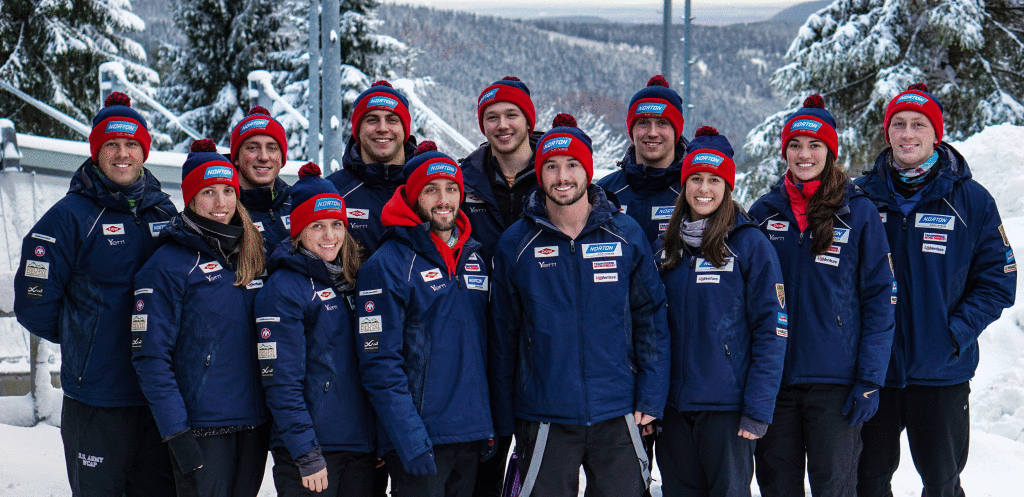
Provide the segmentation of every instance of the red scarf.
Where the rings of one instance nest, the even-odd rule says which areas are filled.
[[[789,172],[787,172],[784,179],[784,185],[788,195],[791,207],[799,228],[801,232],[805,231],[808,226],[808,222],[806,210],[809,199],[813,196],[820,184],[820,180],[808,181],[799,186],[793,183]]]
[[[462,249],[466,241],[470,238],[471,226],[468,218],[460,209],[456,218],[456,226],[458,230],[458,237],[454,247],[449,247],[447,241],[440,238],[435,233],[431,232],[431,239],[445,263],[449,276],[456,274],[456,263],[461,256]],[[405,185],[398,188],[382,210],[381,220],[384,227],[397,226],[413,227],[424,223],[405,201]]]

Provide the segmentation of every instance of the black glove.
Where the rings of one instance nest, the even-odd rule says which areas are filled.
[[[407,463],[404,463],[405,468],[408,473],[414,476],[436,475],[437,471],[432,450],[428,450]]]
[[[879,386],[864,381],[858,380],[852,388],[845,406],[842,412],[845,415],[850,414],[850,418],[849,422],[850,426],[855,426],[864,422],[871,418],[879,408]]]
[[[183,474],[192,472],[202,467],[204,463],[203,454],[201,448],[192,433],[191,429],[187,429],[167,439],[171,453],[175,460],[179,469]]]
[[[494,457],[497,451],[497,445],[494,438],[489,438],[480,441],[480,454],[481,456],[480,461],[483,462],[487,461]]]

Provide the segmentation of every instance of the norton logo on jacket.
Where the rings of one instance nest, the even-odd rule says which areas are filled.
[[[703,258],[696,258],[695,272],[732,272],[734,269],[734,257],[725,257],[725,264],[721,267],[717,267],[709,261]]]
[[[583,250],[583,258],[586,259],[602,257],[617,257],[622,256],[621,242],[612,242],[610,243],[582,244]]]
[[[162,230],[170,221],[162,221],[160,222],[155,222],[149,223],[149,229],[152,237],[158,237]]]
[[[773,231],[789,231],[790,221],[768,221],[767,226],[768,230]]]
[[[955,220],[954,216],[936,214],[918,213],[916,216],[915,227],[930,228],[954,231],[955,226],[954,222]]]
[[[487,291],[489,287],[488,282],[488,277],[480,275],[464,275],[466,283],[466,287],[469,289],[476,290]]]
[[[849,239],[850,229],[846,228],[834,228],[833,243],[848,243]]]
[[[674,211],[674,206],[653,206],[652,209],[651,220],[666,220],[670,219]]]

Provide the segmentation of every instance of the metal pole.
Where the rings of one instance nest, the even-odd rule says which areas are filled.
[[[321,122],[320,116],[322,99],[321,100],[320,67],[321,54],[320,45],[320,0],[311,0],[309,10],[309,81],[307,102],[309,126],[307,133],[307,157],[309,161],[319,163]]]
[[[322,105],[323,153],[323,170],[330,171],[340,169],[341,161],[344,150],[344,133],[341,126],[342,118],[341,68],[340,37],[338,30],[340,26],[340,9],[339,0],[324,0],[322,17],[323,21],[322,28],[323,66]]]
[[[671,68],[672,50],[671,46],[673,41],[672,34],[672,0],[664,0],[663,17],[663,45],[662,68],[661,73],[667,81],[671,82]]]
[[[685,0],[684,15],[684,20],[683,57],[684,61],[683,88],[683,113],[684,123],[688,123],[690,118],[691,100],[691,66],[693,62],[691,59],[691,22],[693,18],[691,15],[691,0]]]

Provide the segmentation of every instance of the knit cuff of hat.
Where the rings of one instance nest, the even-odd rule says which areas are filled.
[[[746,431],[760,438],[765,435],[769,426],[769,423],[757,420],[743,415],[740,421],[739,429]]]
[[[312,449],[294,460],[298,468],[301,477],[308,477],[322,470],[326,469],[326,462],[322,454],[322,447],[316,446]]]

